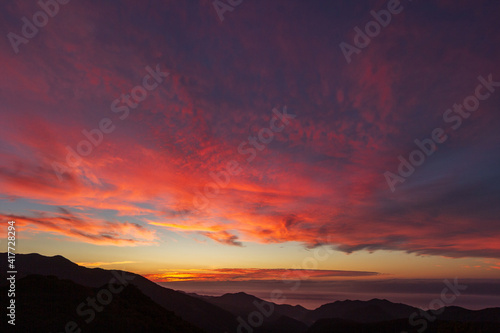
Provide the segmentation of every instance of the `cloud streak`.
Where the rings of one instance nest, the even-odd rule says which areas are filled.
[[[275,281],[277,280],[290,281],[306,279],[313,281],[326,281],[341,277],[366,277],[380,275],[375,272],[355,271],[333,270],[314,270],[292,269],[254,269],[232,268],[225,268],[223,269],[184,270],[167,270],[161,273],[143,275],[147,278],[157,282],[202,281]]]
[[[390,250],[438,256],[500,258],[500,205],[500,160],[496,152],[500,142],[497,94],[486,100],[455,136],[452,132],[447,142],[393,195],[381,174],[398,163],[397,156],[414,150],[413,139],[426,137],[452,102],[460,100],[474,89],[476,76],[491,73],[498,67],[500,35],[496,34],[498,3],[483,1],[474,4],[416,3],[397,17],[348,67],[338,45],[370,12],[372,4],[341,1],[338,5],[292,1],[248,3],[220,25],[208,4],[166,1],[161,4],[126,2],[118,11],[113,5],[97,1],[67,5],[17,56],[7,47],[0,48],[1,76],[11,78],[0,82],[1,122],[8,125],[0,131],[0,194],[17,202],[26,201],[23,208],[2,211],[5,218],[14,219],[39,232],[62,235],[76,241],[105,245],[145,245],[162,240],[155,230],[165,229],[195,237],[202,236],[228,246],[244,247],[246,243],[273,243],[298,242],[310,247],[326,243],[343,252]],[[171,76],[121,122],[108,106],[142,79],[146,64],[164,64]],[[103,116],[115,120],[118,128],[60,182],[52,168],[53,162],[64,163],[68,146],[74,147]],[[250,163],[238,151],[239,144],[270,124],[271,110],[286,105],[297,117]],[[212,180],[210,173],[223,171],[230,159],[239,162],[243,170],[200,212],[193,202],[195,194]],[[9,4],[2,13],[2,27],[9,30],[37,6]],[[46,207],[32,214],[30,204]],[[500,81],[500,73],[493,72],[493,77]],[[67,209],[54,212],[55,206]]]
[[[64,236],[73,240],[99,245],[131,246],[144,245],[152,245],[156,243],[157,236],[154,231],[149,230],[138,224],[126,222],[123,223],[92,219],[80,214],[76,215],[63,208],[59,208],[59,212],[50,215],[43,212],[39,213],[34,216],[10,215],[0,215],[2,219],[9,220],[13,220],[21,227],[25,230],[37,233],[42,232],[48,233],[53,235]]]

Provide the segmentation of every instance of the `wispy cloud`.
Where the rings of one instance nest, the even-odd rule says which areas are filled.
[[[76,264],[87,267],[97,267],[113,265],[122,265],[127,264],[138,263],[135,261],[119,261],[115,262],[76,262]]]
[[[98,219],[91,218],[83,215],[73,213],[63,208],[59,208],[59,212],[50,214],[46,213],[38,213],[34,216],[12,215],[0,215],[2,219],[15,221],[17,225],[22,226],[24,230],[35,232],[44,232],[55,235],[60,235],[76,241],[85,242],[100,245],[133,246],[142,245],[152,245],[156,243],[157,237],[154,230],[150,230],[138,224],[127,222],[114,222]]]
[[[143,275],[147,278],[157,282],[194,281],[261,281],[292,280],[302,279],[327,281],[334,278],[343,277],[363,277],[380,275],[379,273],[373,272],[336,270],[314,270],[292,269],[254,269],[232,268],[220,269],[162,270],[162,273],[150,274]]]
[[[500,201],[499,116],[496,95],[481,105],[457,136],[451,137],[443,148],[393,194],[389,191],[382,173],[397,164],[397,155],[414,150],[413,140],[427,135],[453,101],[460,100],[475,87],[472,83],[479,74],[486,75],[498,68],[500,34],[496,34],[498,2],[484,1],[456,4],[449,1],[419,3],[403,13],[348,67],[338,44],[372,7],[345,1],[341,7],[325,2],[282,1],[249,3],[222,27],[214,17],[211,3],[196,5],[187,1],[166,1],[152,6],[125,0],[118,13],[112,3],[93,0],[65,7],[16,57],[8,47],[0,48],[1,77],[10,79],[0,81],[1,123],[6,124],[0,132],[0,194],[13,200],[25,199],[24,207],[3,216],[17,220],[40,232],[63,235],[72,240],[94,244],[137,245],[160,241],[152,227],[203,237],[231,246],[245,246],[246,242],[264,243],[298,242],[312,247],[328,238],[329,244],[344,252],[390,250],[438,256],[500,258]],[[128,91],[144,76],[144,65],[163,63],[171,73],[169,80],[131,112],[129,117],[77,167],[66,172],[61,183],[53,171],[53,162],[64,163],[70,148],[85,138],[81,131],[91,130],[104,115],[117,122],[117,115],[110,111],[110,103]],[[299,116],[248,165],[237,146],[269,123],[271,109],[285,104]],[[210,172],[219,172],[233,159],[242,164],[243,171],[212,200],[208,210],[199,213],[193,203],[193,195],[211,181]],[[4,6],[2,26],[9,30],[19,27],[19,18],[38,6],[13,2]],[[45,212],[30,214],[32,202],[46,206]],[[54,205],[68,207],[72,212],[52,213]],[[260,21],[249,34],[247,22]],[[448,29],[441,29],[444,16]],[[500,73],[493,73],[493,78],[500,81]],[[120,26],[120,34],[110,32]],[[262,14],[280,12],[279,16]],[[145,224],[119,221],[139,221]]]

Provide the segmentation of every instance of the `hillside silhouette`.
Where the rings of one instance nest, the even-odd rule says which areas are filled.
[[[122,271],[82,267],[61,256],[48,257],[38,254],[17,254],[16,265],[18,270],[16,286],[16,329],[25,332],[43,331],[48,332],[63,332],[68,322],[74,321],[83,332],[145,332],[228,333],[233,332],[250,333],[339,333],[418,332],[421,326],[410,326],[409,319],[412,313],[422,311],[418,308],[381,299],[374,299],[367,301],[348,300],[331,302],[312,310],[299,306],[272,303],[242,292],[225,294],[221,296],[206,296],[182,292],[163,287],[137,274]],[[500,308],[491,308],[475,311],[453,306],[444,308],[436,320],[427,323],[426,333],[500,333]],[[99,311],[94,311],[93,319],[86,322],[91,316],[88,311],[84,316],[77,313],[77,309],[90,298],[102,297],[106,294],[112,295],[112,299]],[[2,267],[0,289],[3,294],[7,293],[6,267]],[[258,317],[263,319],[256,325],[249,325],[249,315],[260,311]],[[2,332],[13,328],[3,320]],[[5,253],[0,253],[0,259],[3,266],[7,262]],[[115,293],[109,293],[113,289],[121,289]]]

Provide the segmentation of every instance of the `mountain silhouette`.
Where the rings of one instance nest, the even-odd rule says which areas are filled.
[[[402,319],[372,323],[362,323],[336,318],[338,319],[320,319],[312,325],[306,333],[399,333],[403,332],[410,333],[500,333],[500,323],[488,322],[475,322],[451,321],[437,320],[433,322],[428,322],[425,328],[419,325],[413,326],[409,324],[408,319]]]
[[[64,331],[67,323],[73,320],[82,327],[82,332],[131,332],[242,333],[333,333],[421,332],[422,324],[410,326],[409,317],[416,312],[421,315],[424,311],[414,307],[381,299],[374,299],[367,301],[345,300],[325,304],[314,310],[309,310],[299,305],[275,304],[242,292],[225,294],[221,296],[206,296],[182,292],[163,287],[137,274],[122,271],[82,267],[61,256],[48,257],[38,254],[16,254],[17,280],[16,284],[17,318],[24,332],[43,331],[58,333]],[[500,308],[491,308],[474,311],[454,306],[443,308],[433,321],[426,321],[426,333],[500,333]],[[113,295],[113,300],[101,311],[95,311],[95,319],[86,324],[82,319],[91,317],[89,312],[83,317],[76,310],[80,304],[97,295],[113,294],[116,288],[122,289]],[[1,266],[0,277],[0,292],[7,294],[6,266],[7,253],[0,253]],[[250,327],[249,322],[259,323]],[[427,311],[429,318],[434,312]],[[5,320],[0,327],[5,328]]]
[[[65,332],[67,325],[74,327],[74,331],[92,332],[99,333],[118,332],[141,333],[145,332],[192,333],[203,333],[202,330],[183,320],[172,312],[160,306],[142,293],[135,285],[127,285],[121,292],[114,295],[111,302],[105,306],[100,307],[100,313],[89,306],[83,308],[86,316],[78,316],[76,309],[89,298],[95,298],[99,291],[105,289],[106,284],[99,288],[86,287],[69,280],[62,280],[54,276],[30,275],[16,281],[16,319],[15,332]],[[2,319],[2,332],[8,332],[14,328]],[[8,287],[4,286],[0,288],[1,294],[6,294]]]
[[[208,333],[218,333],[235,331],[237,326],[236,320],[232,314],[210,303],[198,298],[190,296],[184,293],[165,288],[137,274],[115,270],[106,270],[98,268],[87,268],[76,264],[61,256],[48,257],[38,254],[16,254],[17,279],[34,274],[48,276],[55,276],[61,279],[70,280],[80,285],[95,288],[103,286],[115,277],[114,272],[119,275],[126,274],[133,277],[129,284],[135,285],[141,292],[166,309],[173,312],[185,320],[204,330]],[[2,264],[7,262],[5,253],[1,253],[0,258]],[[1,271],[2,281],[6,281],[5,276],[6,268]]]
[[[228,293],[221,296],[202,296],[193,294],[232,313],[236,316],[247,319],[250,314],[256,311],[260,311],[264,320],[263,324],[258,327],[253,327],[255,333],[277,333],[281,332],[292,333],[303,333],[307,331],[308,327],[303,321],[309,310],[299,305],[293,306],[286,304],[281,305],[265,301],[254,296],[241,292],[237,293]]]
[[[313,323],[319,319],[328,318],[338,318],[364,323],[376,322],[407,318],[414,312],[418,311],[418,309],[404,304],[398,304],[385,300],[377,299],[373,299],[368,301],[353,301],[349,300],[341,301],[325,304],[310,312],[306,318],[308,323]]]
[[[221,296],[197,296],[232,313],[241,316],[245,316],[256,310],[255,302],[266,308],[272,307],[273,311],[271,316],[267,317],[267,321],[272,321],[278,319],[279,317],[286,316],[301,321],[303,321],[309,310],[299,305],[295,306],[284,304],[279,304],[268,302],[243,292],[237,293],[228,293]]]

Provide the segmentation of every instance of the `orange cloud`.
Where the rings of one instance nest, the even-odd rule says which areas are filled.
[[[313,270],[291,269],[228,269],[174,270],[168,270],[164,273],[150,274],[143,275],[147,278],[153,281],[158,282],[191,281],[248,281],[257,280],[261,281],[280,280],[295,280],[300,279],[327,280],[339,277],[359,277],[374,276],[380,274],[375,272],[354,271],[332,270]]]
[[[157,30],[131,22],[118,34],[88,39],[96,25],[111,28],[122,25],[98,14],[114,9],[102,1],[71,7],[36,39],[48,47],[36,52],[35,42],[27,44],[19,57],[13,57],[7,47],[0,50],[1,74],[10,80],[0,81],[1,103],[0,122],[7,125],[0,132],[0,195],[17,202],[4,211],[36,231],[64,235],[73,240],[98,244],[138,245],[157,240],[156,233],[139,224],[106,221],[111,216],[130,221],[137,221],[179,232],[200,234],[222,244],[241,246],[247,242],[274,243],[295,241],[311,247],[325,242],[344,252],[388,250],[452,257],[500,257],[499,229],[497,137],[498,114],[492,101],[482,104],[471,126],[464,128],[451,146],[435,154],[419,172],[392,194],[384,181],[383,172],[397,165],[397,156],[414,150],[413,139],[422,137],[450,105],[464,96],[449,96],[449,92],[469,92],[474,86],[477,75],[498,65],[494,52],[478,52],[482,47],[462,48],[480,43],[473,33],[450,35],[432,25],[391,26],[356,59],[356,65],[347,66],[339,49],[330,42],[341,26],[333,26],[329,15],[314,18],[319,24],[304,30],[285,15],[278,18],[261,16],[261,31],[287,31],[264,39],[259,33],[246,34],[245,19],[234,22],[236,28],[221,36],[209,15],[198,18],[197,25],[188,25],[179,14],[171,27],[163,18],[165,14],[191,12],[184,1],[171,1],[151,12],[146,7],[129,7],[165,26]],[[172,74],[122,121],[110,108],[111,102],[134,87],[142,76],[146,54],[150,65],[161,62]],[[74,147],[85,138],[81,131],[95,128],[102,117],[109,117],[117,128],[74,168],[68,168],[61,183],[53,170],[53,162],[65,164],[69,147]],[[248,156],[238,151],[239,145],[268,125],[274,103],[287,104],[290,113],[299,115],[249,162]],[[192,200],[234,159],[244,171],[230,178],[204,210],[198,210]],[[4,14],[15,22],[26,11],[13,1]],[[45,212],[29,215],[33,204],[45,206]],[[411,36],[415,53],[406,51],[407,36]],[[312,50],[305,60],[303,51],[295,52],[297,44],[306,45],[300,50]],[[167,30],[172,36],[168,43],[158,44]],[[63,206],[74,212],[53,213],[54,208]],[[485,28],[497,18],[485,15]],[[236,52],[240,57],[231,60],[224,55]],[[241,15],[258,15],[250,9]],[[444,40],[451,42],[448,48],[441,47]],[[437,93],[429,94],[429,87],[437,88]],[[280,11],[278,3],[268,5]],[[455,28],[463,29],[458,19]]]
[[[77,265],[88,267],[98,267],[112,265],[120,265],[125,264],[136,263],[136,261],[119,261],[115,262],[76,262]]]
[[[135,223],[123,222],[113,222],[90,218],[81,214],[74,214],[63,208],[59,208],[59,212],[51,214],[45,213],[40,213],[33,217],[18,215],[6,215],[0,214],[0,218],[8,220],[14,220],[17,225],[21,226],[26,230],[34,232],[46,232],[52,234],[65,236],[73,240],[99,245],[133,246],[140,245],[149,245],[156,244],[157,237],[155,232]]]

